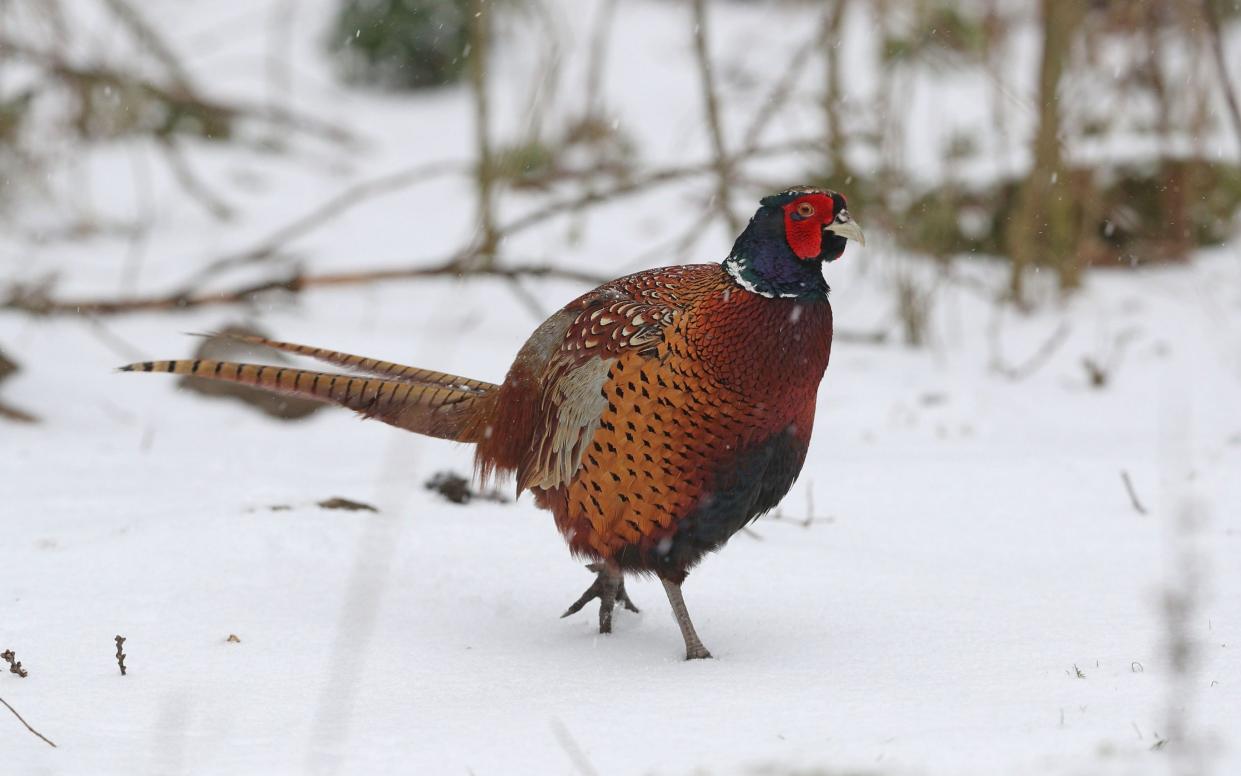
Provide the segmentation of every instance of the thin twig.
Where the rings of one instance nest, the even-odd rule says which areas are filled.
[[[730,190],[732,183],[732,167],[726,148],[721,121],[713,69],[709,54],[707,38],[707,18],[704,0],[693,0],[693,43],[703,96],[708,128],[713,149],[716,184],[715,204],[723,217],[731,237],[740,233],[741,222],[731,207]]]
[[[548,311],[546,311],[536,295],[534,294],[522,284],[520,278],[516,277],[508,278],[508,285],[513,292],[515,297],[521,302],[537,321],[544,321],[548,316]]]
[[[811,55],[819,48],[820,44],[831,24],[833,10],[825,11],[817,29],[791,56],[781,76],[761,102],[743,137],[742,148],[748,150],[756,148],[764,131],[771,121],[779,115],[783,106],[792,95],[798,83],[806,78],[805,68]]]
[[[1120,475],[1133,507],[1138,514],[1143,515],[1147,515],[1147,510],[1140,501],[1137,495],[1133,484],[1129,474],[1126,470],[1121,470]]]
[[[654,170],[641,175],[631,177],[608,189],[588,191],[576,196],[551,202],[535,209],[501,227],[501,236],[507,237],[558,216],[571,214],[585,208],[600,204],[611,204],[614,200],[646,192],[657,187],[717,172],[717,161],[713,159],[705,162]],[[750,149],[726,160],[727,165],[732,168],[744,161],[818,149],[820,145],[817,140],[795,139]]]
[[[33,734],[55,749],[56,744],[35,729],[6,701],[0,697],[0,704],[2,704]]]
[[[187,282],[186,289],[193,289],[208,279],[240,265],[261,262],[278,255],[286,244],[319,228],[335,218],[369,200],[464,169],[465,165],[459,162],[442,161],[423,164],[354,184],[304,214],[281,226],[249,248],[211,260]]]
[[[114,639],[116,644],[116,658],[119,669],[122,676],[127,675],[127,670],[124,661],[127,656],[123,651],[123,645],[126,640],[126,638],[118,634]]]
[[[1055,352],[1067,339],[1071,330],[1070,326],[1066,323],[1062,322],[1047,340],[1022,364],[1014,366],[1005,364],[997,351],[993,356],[992,365],[993,370],[1011,380],[1018,381],[1029,377],[1045,364]]]
[[[190,166],[175,137],[170,134],[156,136],[158,145],[177,181],[189,197],[199,203],[209,214],[222,221],[231,220],[234,215],[234,209],[220,197],[211,191],[207,185],[200,179]]]
[[[490,105],[487,73],[489,46],[490,11],[485,0],[471,0],[469,4],[470,20],[470,47],[468,59],[472,100],[474,111],[476,206],[476,223],[479,235],[479,249],[475,256],[485,265],[494,263],[499,239],[495,219],[495,173],[490,138]]]
[[[605,93],[603,87],[604,73],[615,13],[617,6],[617,0],[604,0],[597,9],[590,38],[591,42],[586,69],[585,83],[586,87],[585,111],[586,117],[597,118],[602,116],[605,109],[603,101]]]
[[[339,144],[349,144],[355,141],[350,132],[334,124],[280,105],[256,105],[239,101],[221,102],[175,86],[165,86],[140,76],[98,63],[83,66],[71,63],[57,54],[26,45],[12,38],[0,36],[0,53],[7,53],[42,68],[63,81],[86,86],[111,87],[121,91],[135,89],[174,108],[192,113],[212,116],[227,120],[249,119],[263,121]]]
[[[152,56],[162,64],[177,87],[189,92],[194,90],[192,78],[173,52],[172,48],[164,42],[158,33],[127,0],[102,0],[122,24],[127,27],[140,44],[148,49]]]

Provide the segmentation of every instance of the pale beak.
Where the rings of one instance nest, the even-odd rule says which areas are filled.
[[[845,238],[859,243],[859,245],[865,246],[865,240],[863,232],[859,225],[850,217],[847,210],[842,210],[831,224],[825,228],[826,230]]]

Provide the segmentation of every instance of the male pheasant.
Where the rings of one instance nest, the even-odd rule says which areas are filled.
[[[531,490],[538,506],[549,509],[574,555],[590,560],[597,579],[563,616],[598,598],[600,633],[610,632],[616,602],[636,612],[623,587],[624,573],[650,573],[661,579],[684,639],[687,659],[711,657],[693,628],[680,588],[690,569],[752,520],[774,507],[791,487],[804,462],[812,430],[818,387],[829,361],[833,320],[821,264],[841,257],[847,239],[864,240],[840,193],[799,187],[766,198],[723,263],[656,268],[611,281],[569,303],[533,331],[500,385],[338,352],[252,337],[240,339],[365,373],[361,376],[208,360],[157,361],[128,365],[123,370],[197,375],[333,403],[416,433],[477,445],[475,462],[482,477],[515,473],[518,490]]]

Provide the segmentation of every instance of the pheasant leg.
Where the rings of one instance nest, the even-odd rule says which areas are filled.
[[[705,647],[695,630],[682,595],[680,584],[664,579],[662,581],[676,619],[682,633],[686,648],[686,660],[712,658],[711,654]]]
[[[579,611],[590,601],[596,598],[600,600],[599,619],[599,633],[612,633],[612,614],[616,603],[620,602],[629,611],[636,612],[640,611],[629,598],[625,589],[623,575],[618,569],[612,568],[603,563],[587,564],[586,569],[597,573],[596,579],[592,584],[560,617],[567,617]]]

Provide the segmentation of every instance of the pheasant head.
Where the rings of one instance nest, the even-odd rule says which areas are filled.
[[[823,189],[800,187],[761,199],[760,207],[736,242],[724,264],[729,273],[747,290],[769,297],[825,296],[828,288],[822,276],[822,263],[837,260],[842,254],[849,239],[864,245],[864,233],[848,212],[845,198],[840,194]]]

